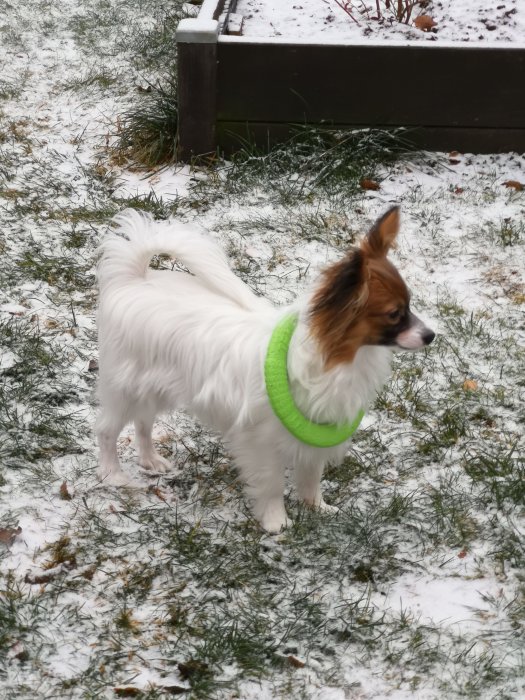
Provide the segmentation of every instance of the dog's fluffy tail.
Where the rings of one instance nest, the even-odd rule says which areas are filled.
[[[262,301],[233,273],[228,264],[226,256],[219,246],[197,226],[174,220],[159,222],[154,221],[148,214],[129,209],[117,215],[114,219],[117,231],[106,236],[100,247],[101,254],[97,273],[101,292],[108,286],[138,279],[145,276],[151,259],[155,255],[166,254],[180,261],[212,291],[225,297],[248,309],[260,308]]]

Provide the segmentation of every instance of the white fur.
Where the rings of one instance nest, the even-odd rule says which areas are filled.
[[[185,410],[210,427],[220,432],[240,471],[256,517],[264,529],[275,533],[288,523],[283,500],[285,467],[293,467],[299,498],[318,509],[331,509],[323,501],[320,486],[323,469],[327,462],[342,460],[349,443],[326,449],[307,446],[292,436],[273,414],[265,390],[263,367],[268,340],[278,320],[293,309],[299,313],[299,323],[290,345],[288,368],[292,391],[299,407],[312,421],[341,423],[353,420],[360,409],[366,409],[390,373],[391,350],[383,347],[361,347],[353,361],[326,372],[316,343],[309,333],[307,322],[308,297],[291,307],[279,308],[256,296],[230,269],[219,246],[193,226],[175,221],[159,223],[130,209],[117,217],[120,235],[110,233],[103,243],[98,273],[100,289],[99,317],[100,363],[99,395],[101,407],[97,428],[100,452],[99,479],[117,485],[129,483],[120,467],[116,446],[119,433],[128,422],[135,422],[140,464],[161,473],[169,468],[168,462],[156,453],[150,434],[156,415],[175,408]],[[152,255],[166,253],[182,262],[192,273],[150,270],[148,266]]]
[[[429,342],[428,337],[430,332],[432,339],[434,336],[433,332],[419,319],[412,314],[411,324],[408,329],[399,334],[396,339],[397,346],[402,350],[420,350],[427,346]]]

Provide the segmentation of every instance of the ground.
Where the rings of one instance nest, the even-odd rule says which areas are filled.
[[[340,700],[344,698],[517,698],[523,696],[525,600],[523,532],[525,389],[525,160],[521,155],[411,154],[403,151],[403,135],[301,133],[289,144],[265,157],[246,151],[235,160],[206,167],[167,167],[152,173],[136,169],[121,146],[131,114],[171,83],[174,27],[182,13],[181,4],[166,0],[91,0],[84,3],[34,0],[30,3],[6,3],[1,21],[0,138],[1,361],[0,430],[0,687],[5,698],[110,698],[118,696]],[[96,412],[96,248],[114,213],[127,206],[142,207],[161,219],[173,215],[204,224],[227,250],[234,268],[248,284],[280,305],[300,294],[326,262],[337,258],[392,203],[400,203],[404,225],[395,260],[412,289],[414,307],[439,333],[426,353],[395,355],[393,378],[366,417],[343,464],[329,468],[323,481],[327,500],[341,509],[338,515],[325,517],[299,507],[291,489],[286,498],[294,526],[277,537],[264,534],[252,519],[229,458],[217,436],[184,415],[166,416],[156,427],[156,442],[175,470],[162,479],[140,474],[144,490],[107,489],[97,485],[93,425]],[[137,470],[131,429],[118,444],[127,471]],[[360,187],[365,177],[379,189]]]

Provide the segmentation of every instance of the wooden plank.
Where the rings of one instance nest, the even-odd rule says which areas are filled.
[[[179,110],[178,139],[179,143],[178,154],[181,160],[189,161],[194,157],[212,153],[216,148],[216,101],[217,47],[218,22],[214,20],[206,24],[196,19],[186,19],[181,22],[177,34],[178,60],[178,90]]]
[[[400,137],[410,147],[441,151],[451,151],[483,153],[506,152],[510,151],[525,152],[525,128],[519,129],[440,127],[417,127],[407,129]],[[255,122],[219,121],[217,125],[217,136],[221,151],[228,157],[243,147],[256,147],[264,151],[277,144],[287,141],[302,127],[297,125],[273,122]],[[344,124],[334,124],[333,128],[341,129],[368,128],[367,125],[355,125],[351,127]],[[379,124],[377,128],[386,127]]]
[[[219,121],[297,122],[376,125],[397,126],[521,128],[525,121],[525,49],[439,46],[315,45],[272,44],[224,41],[218,40],[218,91],[217,112]]]
[[[225,33],[229,35],[237,36],[241,36],[243,31],[244,19],[243,15],[235,13],[230,13],[227,20],[225,28]]]

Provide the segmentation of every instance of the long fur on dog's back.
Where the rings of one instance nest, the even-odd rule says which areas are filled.
[[[266,299],[257,297],[230,269],[225,256],[212,238],[202,233],[197,227],[178,221],[154,222],[150,216],[129,209],[115,219],[116,231],[107,235],[102,243],[98,274],[100,293],[98,319],[100,355],[100,379],[98,393],[102,405],[118,402],[127,406],[125,420],[131,420],[141,404],[150,401],[158,407],[157,413],[174,407],[187,409],[202,420],[222,431],[239,422],[244,422],[253,411],[254,395],[251,389],[259,375],[258,365],[253,362],[254,355],[263,352],[278,312]],[[155,254],[167,254],[183,263],[189,272],[149,269],[149,262]],[[264,387],[256,386],[259,399],[264,398]]]
[[[101,294],[114,285],[118,286],[145,277],[152,256],[165,254],[177,259],[211,291],[232,301],[247,310],[255,310],[268,303],[259,298],[233,273],[221,248],[208,236],[204,235],[197,226],[178,221],[155,222],[148,216],[135,210],[129,209],[113,218],[118,232],[106,236],[100,248],[101,255],[98,267],[98,280]],[[119,235],[119,231],[125,231],[125,237]]]

